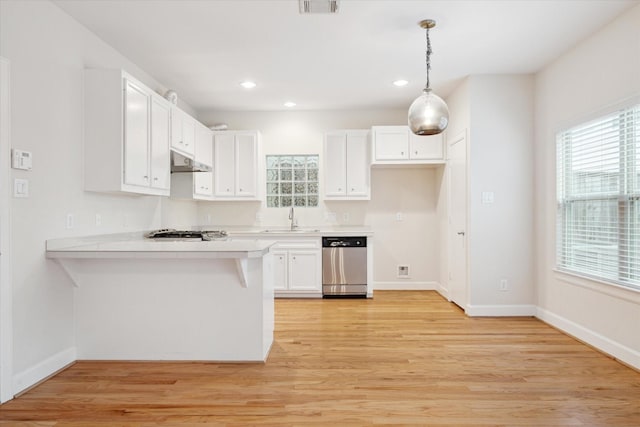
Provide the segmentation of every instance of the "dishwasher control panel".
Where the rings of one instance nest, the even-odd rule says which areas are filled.
[[[326,248],[331,247],[367,247],[367,237],[322,237],[322,247]]]

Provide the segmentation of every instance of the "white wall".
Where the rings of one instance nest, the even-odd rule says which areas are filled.
[[[468,185],[467,230],[466,230],[468,266],[467,300],[464,308],[469,315],[533,315],[535,311],[533,271],[533,168],[532,163],[533,141],[533,77],[529,75],[483,75],[467,77],[447,99],[450,110],[451,121],[446,133],[448,141],[466,132],[468,145],[467,181]],[[448,293],[447,262],[442,262],[441,268],[442,293]],[[482,204],[482,192],[493,192],[494,203]],[[442,228],[446,230],[448,213],[446,206],[440,213]],[[502,278],[508,281],[509,290],[505,292],[498,289]],[[448,188],[446,173],[442,188]],[[442,241],[446,245],[446,232],[443,232]]]
[[[432,286],[439,281],[439,239],[437,205],[439,193],[438,179],[443,170],[420,168],[384,169],[372,168],[372,197],[370,201],[355,201],[347,202],[333,201],[321,203],[318,208],[299,208],[296,212],[300,225],[370,225],[375,233],[374,279],[377,287],[406,288],[421,286]],[[201,113],[200,118],[206,124],[227,123],[230,129],[244,130],[257,129],[261,131],[263,144],[263,154],[319,154],[322,166],[322,148],[324,132],[337,129],[367,129],[374,125],[388,125],[407,124],[407,109],[389,110],[315,112],[217,112]],[[288,225],[288,208],[267,208],[259,202],[200,202],[199,217],[201,222],[223,226],[228,225]],[[411,279],[397,279],[397,267],[401,264],[410,266]],[[329,211],[336,214],[337,222],[327,221],[326,216]],[[404,213],[404,221],[395,221],[397,211]],[[256,222],[256,213],[262,216],[262,223]],[[349,219],[344,221],[344,214],[348,214]],[[320,176],[322,188],[323,170]]]
[[[0,6],[0,55],[11,61],[11,117],[12,147],[33,152],[33,171],[11,170],[11,177],[29,179],[31,197],[24,199],[13,199],[11,205],[12,224],[13,312],[13,332],[14,392],[18,392],[75,359],[74,348],[73,290],[71,282],[56,264],[45,259],[45,240],[51,238],[159,228],[163,210],[171,210],[173,202],[155,197],[121,197],[83,192],[83,69],[87,67],[122,68],[161,93],[165,90],[149,76],[50,2],[38,1],[1,1]],[[196,218],[195,203],[177,209],[184,215]],[[66,213],[75,215],[74,229],[65,229]],[[102,214],[102,226],[95,227],[95,213]]]
[[[506,314],[534,314],[533,249],[533,75],[490,75],[470,77],[470,125],[468,178],[469,195],[468,239],[470,284],[469,303],[471,309],[470,313],[482,311],[482,307],[501,306]],[[482,192],[493,192],[495,201],[490,204],[482,204]],[[507,279],[509,290],[505,292],[499,290],[500,279]]]
[[[640,6],[636,6],[540,71],[536,77],[535,127],[536,131],[535,152],[536,272],[538,295],[539,317],[639,368],[640,364],[640,293],[602,284],[588,280],[570,279],[572,283],[562,280],[567,277],[553,271],[555,264],[555,133],[593,117],[594,113],[605,111],[631,97],[640,95]]]
[[[471,103],[469,78],[465,78],[447,98],[446,101],[449,109],[450,117],[449,124],[445,132],[445,139],[448,149],[448,142],[453,141],[461,134],[466,134],[468,140],[470,136],[470,123]],[[441,294],[447,298],[449,297],[449,266],[450,248],[448,239],[449,237],[449,202],[448,198],[449,174],[447,169],[440,184],[441,192],[440,190],[441,198],[438,203],[439,208],[438,215],[440,222],[440,234],[441,250],[440,274]]]

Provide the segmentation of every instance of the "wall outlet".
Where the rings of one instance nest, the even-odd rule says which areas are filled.
[[[486,191],[481,193],[481,200],[482,204],[493,204],[494,202],[494,192],[488,191]]]
[[[509,290],[508,283],[507,279],[501,279],[500,282],[500,291],[507,291]]]
[[[397,212],[396,215],[396,221],[404,221],[404,214],[401,212]]]
[[[29,180],[25,179],[16,179],[18,178],[14,179],[14,198],[28,198],[29,196]]]
[[[102,224],[102,219],[101,214],[95,214],[95,225],[97,226],[101,226]]]
[[[399,278],[403,278],[405,279],[410,278],[409,270],[409,265],[398,265],[397,268],[397,277]]]
[[[67,229],[71,229],[74,228],[74,215],[70,213],[66,215],[66,227]]]
[[[350,218],[350,214],[348,212],[344,212],[343,215],[343,222],[347,223],[348,221],[349,223]]]

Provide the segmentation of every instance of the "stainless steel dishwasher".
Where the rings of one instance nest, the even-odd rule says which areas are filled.
[[[324,298],[366,298],[367,292],[367,237],[323,237],[322,242],[322,289]]]

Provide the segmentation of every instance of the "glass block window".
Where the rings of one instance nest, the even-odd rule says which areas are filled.
[[[318,207],[318,175],[319,155],[266,155],[266,189],[267,207]]]

